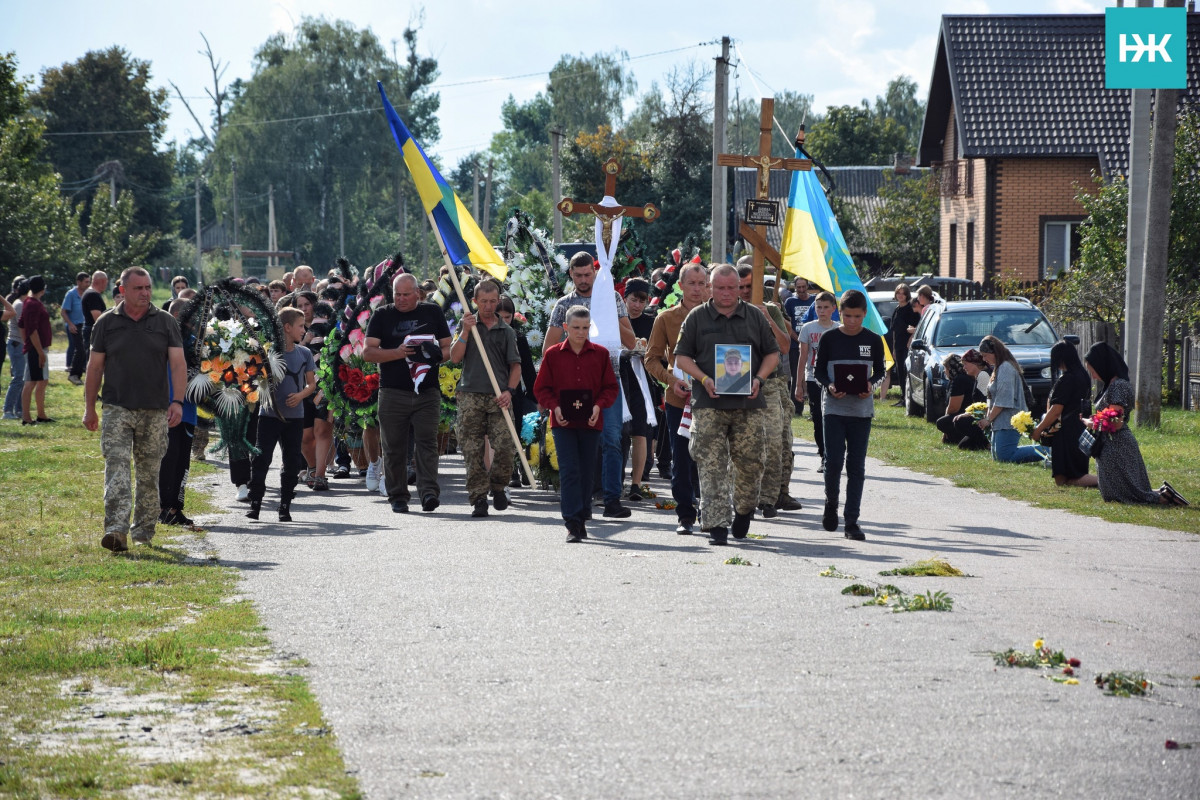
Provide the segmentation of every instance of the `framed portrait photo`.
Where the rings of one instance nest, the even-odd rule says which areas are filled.
[[[715,371],[715,390],[718,395],[735,395],[750,396],[752,389],[752,380],[751,363],[752,349],[750,344],[716,344],[714,357]]]

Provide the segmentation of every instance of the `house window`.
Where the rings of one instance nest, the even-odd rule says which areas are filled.
[[[957,277],[957,224],[951,223],[949,227],[949,277]]]
[[[1081,221],[1077,219],[1059,220],[1044,220],[1042,227],[1042,257],[1041,274],[1043,279],[1057,278],[1062,272],[1070,268],[1078,258],[1080,239],[1079,228]]]
[[[974,280],[975,240],[975,224],[972,220],[966,223],[966,258],[965,277],[969,280]]]

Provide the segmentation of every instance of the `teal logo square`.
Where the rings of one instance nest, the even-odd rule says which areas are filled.
[[[1105,86],[1109,89],[1185,89],[1187,85],[1186,59],[1187,55],[1187,11],[1183,8],[1107,8],[1105,12]]]

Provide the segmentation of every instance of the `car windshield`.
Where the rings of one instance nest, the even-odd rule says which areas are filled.
[[[946,313],[941,316],[934,337],[934,345],[940,347],[976,347],[985,335],[994,335],[1007,345],[1053,345],[1056,340],[1053,330],[1043,315],[1035,310],[1007,310],[981,311]]]

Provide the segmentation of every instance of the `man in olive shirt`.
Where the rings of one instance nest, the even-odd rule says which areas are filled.
[[[120,281],[122,302],[99,318],[94,325],[85,386],[85,412],[82,423],[89,432],[101,427],[101,449],[105,459],[105,532],[100,545],[116,553],[128,550],[127,534],[132,530],[133,541],[145,544],[151,542],[160,511],[158,485],[160,466],[168,445],[168,428],[180,424],[187,371],[180,331],[174,318],[151,304],[151,278],[145,269],[133,266],[122,273]],[[136,500],[131,485],[131,458],[136,468]],[[103,403],[103,421],[98,418],[95,407],[98,395]],[[168,379],[173,397],[180,398],[169,402]]]
[[[516,454],[516,446],[503,417],[505,408],[511,409],[513,394],[521,379],[521,359],[517,348],[515,331],[496,315],[501,286],[492,279],[485,279],[476,286],[473,295],[478,315],[468,313],[463,317],[460,330],[450,346],[450,361],[463,361],[463,370],[457,390],[458,437],[466,468],[466,486],[473,517],[486,517],[488,513],[488,492],[490,488],[495,509],[503,512],[509,505],[507,488]],[[472,343],[471,328],[478,329],[498,384],[503,391],[496,397],[478,346]],[[491,470],[484,469],[485,436],[493,449]]]
[[[758,502],[766,437],[767,408],[761,391],[764,381],[775,371],[779,361],[779,348],[765,315],[739,298],[737,268],[721,263],[710,272],[712,299],[692,311],[683,323],[675,350],[676,365],[693,379],[692,394],[693,417],[690,450],[698,470],[702,494],[701,529],[709,533],[712,544],[724,545],[731,530],[735,538],[744,538]],[[719,344],[751,345],[751,391],[749,395],[718,395],[715,382],[715,347]],[[734,473],[732,514],[727,499],[730,495],[729,476]]]

